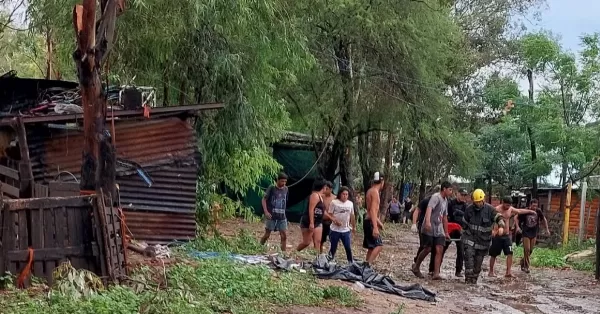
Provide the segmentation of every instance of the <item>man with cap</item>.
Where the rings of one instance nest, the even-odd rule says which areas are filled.
[[[373,179],[373,184],[366,194],[366,206],[367,210],[363,222],[363,230],[364,234],[363,247],[367,250],[366,261],[368,265],[371,265],[376,259],[381,252],[383,243],[380,234],[380,230],[383,230],[383,224],[379,219],[380,197],[380,193],[384,186],[384,176],[378,172],[375,172]]]
[[[465,188],[459,188],[457,197],[449,200],[448,203],[448,220],[449,224],[455,224],[462,225],[464,214],[469,194]],[[456,245],[457,255],[456,260],[455,277],[463,277],[462,273],[464,261],[464,248],[463,244],[460,240],[461,236],[461,227],[456,227],[449,231],[450,237],[452,241],[446,241],[442,255],[442,262],[448,248],[453,241]],[[429,272],[433,274],[434,267],[434,263],[430,262]],[[435,260],[435,251],[432,251],[432,256],[431,261]]]

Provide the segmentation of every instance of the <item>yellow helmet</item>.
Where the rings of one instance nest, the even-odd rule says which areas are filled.
[[[485,197],[485,194],[483,190],[481,189],[477,189],[473,191],[472,196],[473,202],[477,202],[484,201]]]

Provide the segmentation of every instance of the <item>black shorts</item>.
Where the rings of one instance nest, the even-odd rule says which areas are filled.
[[[537,238],[539,230],[535,229],[523,229],[522,232],[522,237],[525,238],[531,238],[529,239]]]
[[[493,237],[491,245],[489,251],[489,255],[492,257],[496,257],[500,255],[503,252],[505,256],[509,256],[513,254],[512,249],[512,244],[511,240],[509,236],[502,236],[500,237]]]
[[[372,249],[381,246],[383,246],[382,240],[380,236],[376,237],[373,237],[373,228],[372,221],[369,219],[364,219],[363,222],[363,228],[364,234],[363,247],[367,249]]]
[[[400,220],[400,213],[390,213],[390,220],[393,222],[399,222]]]
[[[309,223],[309,218],[306,216],[302,216],[300,220],[300,225],[301,229],[309,229],[310,221]],[[321,227],[322,223],[323,222],[319,219],[320,220],[315,219],[314,224],[314,228],[318,228]]]
[[[432,249],[436,246],[443,246],[446,244],[446,240],[445,236],[439,237],[435,237],[430,235],[422,234],[421,235],[421,245],[423,248],[427,247],[431,247]]]
[[[324,244],[327,240],[331,230],[330,228],[332,222],[330,221],[323,221],[322,226],[323,227],[322,232],[321,244]]]

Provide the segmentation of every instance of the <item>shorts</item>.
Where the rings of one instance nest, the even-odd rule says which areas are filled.
[[[310,221],[309,223],[309,218],[305,216],[302,216],[300,220],[300,225],[301,229],[309,229]],[[320,228],[322,225],[322,221],[320,220],[315,220],[314,223],[314,228]]]
[[[321,244],[323,244],[326,242],[331,231],[330,227],[332,222],[330,221],[324,221],[322,224],[323,227],[322,232]]]
[[[367,249],[373,249],[380,246],[383,246],[381,236],[375,237],[373,235],[373,228],[372,221],[369,219],[364,219],[363,222],[363,228],[364,234],[363,247]]]
[[[505,256],[509,256],[513,254],[512,249],[512,245],[511,240],[509,236],[502,236],[500,237],[493,237],[491,245],[489,251],[489,255],[492,257],[496,257],[500,255],[502,252]]]
[[[534,239],[532,238],[537,238],[538,234],[538,230],[534,229],[526,229],[522,230],[522,237],[525,238]]]
[[[267,219],[265,223],[265,228],[267,231],[274,232],[278,231],[282,232],[287,230],[287,221],[286,219],[278,220],[271,220]]]
[[[421,241],[421,245],[423,248],[428,247],[434,248],[436,246],[445,246],[446,242],[446,240],[445,236],[433,236],[425,234],[421,234],[420,241]]]
[[[393,222],[399,222],[401,218],[400,215],[400,213],[390,213],[390,220]]]

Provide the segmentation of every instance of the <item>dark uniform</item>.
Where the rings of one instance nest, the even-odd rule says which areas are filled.
[[[497,213],[494,207],[489,204],[485,203],[482,207],[478,207],[474,204],[469,205],[465,210],[463,220],[463,231],[462,240],[464,247],[465,269],[465,279],[466,283],[476,284],[480,273],[484,258],[488,253],[492,237],[492,231],[494,223],[498,224],[501,228],[505,226],[501,215]]]
[[[463,225],[463,221],[464,213],[466,209],[466,203],[460,202],[456,199],[453,199],[448,202],[448,221],[451,223],[455,223]],[[456,261],[456,270],[455,268],[456,275],[462,274],[464,259],[464,245],[462,241],[456,241],[457,254]],[[429,270],[430,273],[433,272],[434,267],[435,251],[432,251],[432,256],[430,261]],[[456,231],[450,234],[450,239],[460,239],[461,235],[460,231]],[[453,241],[447,241],[444,247],[442,257],[442,261],[447,250],[452,242]]]

